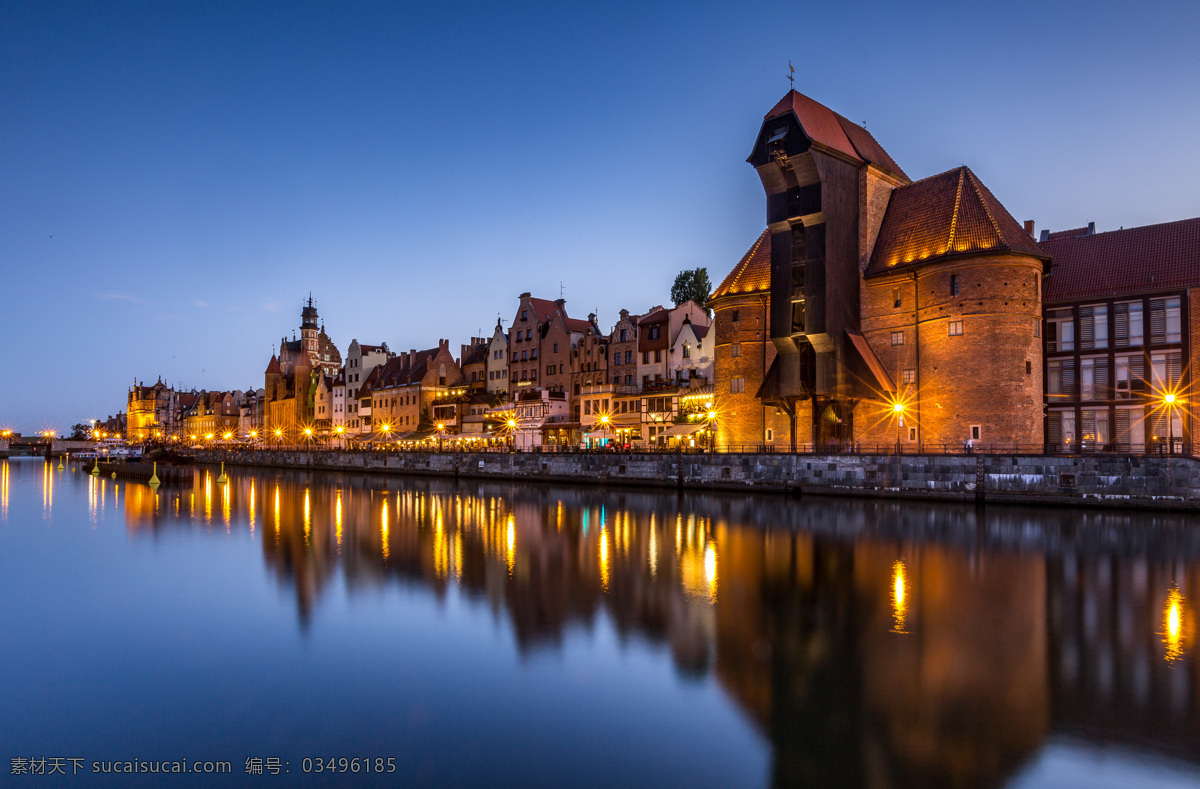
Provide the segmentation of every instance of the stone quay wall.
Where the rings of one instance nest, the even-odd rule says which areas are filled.
[[[252,450],[230,451],[209,450],[197,453],[198,462],[245,466],[533,482],[719,490],[748,492],[883,497],[955,501],[1046,504],[1200,510],[1200,461],[1189,457],[1098,456],[1068,457],[990,454],[962,455],[890,455],[539,453],[360,452]]]

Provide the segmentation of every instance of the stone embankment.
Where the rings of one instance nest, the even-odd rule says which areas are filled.
[[[1129,456],[923,455],[670,454],[612,453],[467,453],[288,451],[200,451],[197,461],[233,465],[555,483],[636,486],[773,493],[884,497],[971,502],[1033,503],[1200,510],[1200,461],[1187,457]]]

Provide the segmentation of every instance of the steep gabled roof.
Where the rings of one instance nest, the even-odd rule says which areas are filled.
[[[565,304],[561,307],[554,301],[531,297],[527,300],[534,312],[534,316],[537,321],[542,322],[548,321],[552,317],[556,311],[560,311],[565,319],[567,315]]]
[[[764,230],[748,251],[712,294],[709,303],[721,297],[767,291],[770,286],[770,273],[771,249],[769,231]]]
[[[265,371],[265,374],[279,374],[281,370],[277,357],[273,354]]]
[[[893,191],[875,244],[866,274],[870,276],[923,265],[950,257],[1012,252],[1027,255],[1043,260],[1050,258],[982,183],[968,167],[959,167],[898,188]]]
[[[1046,282],[1043,297],[1044,302],[1063,301],[1141,293],[1185,287],[1200,287],[1200,217],[1179,221],[1086,235],[1086,228],[1050,234],[1049,239],[1041,245],[1053,258],[1053,272]]]
[[[813,142],[841,153],[854,159],[874,165],[907,181],[907,175],[867,130],[799,92],[791,90],[765,116],[764,121],[790,113],[794,113],[804,132]]]

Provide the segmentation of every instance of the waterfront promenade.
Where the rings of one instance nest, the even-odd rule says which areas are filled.
[[[659,453],[583,452],[562,453],[330,451],[332,450],[202,450],[196,453],[198,462],[250,466],[555,483],[738,491],[767,494],[856,496],[970,502],[1021,503],[1186,510],[1200,510],[1200,460],[1182,456],[1054,456],[997,454],[951,455]]]

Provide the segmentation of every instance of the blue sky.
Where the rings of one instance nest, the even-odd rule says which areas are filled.
[[[272,344],[298,326],[300,301],[311,291],[335,343],[387,341],[393,349],[429,347],[445,336],[455,346],[512,314],[522,290],[555,299],[561,285],[572,315],[597,311],[608,326],[623,306],[636,312],[665,301],[677,271],[703,265],[718,283],[763,228],[764,199],[747,157],[763,114],[787,91],[787,60],[796,66],[797,88],[868,128],[914,179],[968,163],[1017,218],[1057,230],[1095,221],[1100,230],[1200,216],[1198,4],[695,3],[511,4],[293,3],[59,3],[0,1],[0,289],[11,360],[0,382],[0,423],[29,432],[117,412],[134,378],[212,389],[260,387]]]

